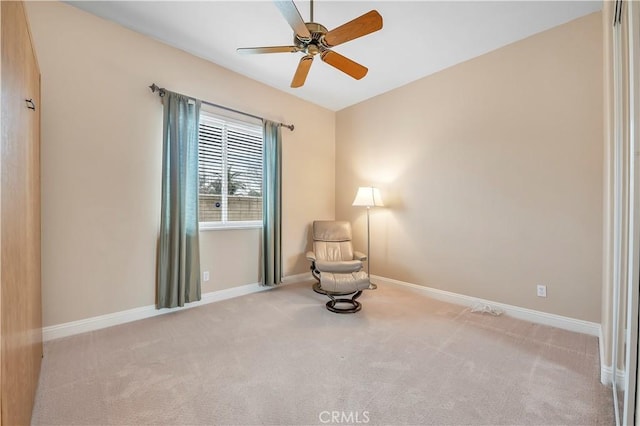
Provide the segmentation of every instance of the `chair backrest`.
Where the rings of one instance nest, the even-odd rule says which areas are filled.
[[[313,221],[313,250],[318,260],[329,261],[340,261],[353,260],[353,254],[351,224],[347,221]]]

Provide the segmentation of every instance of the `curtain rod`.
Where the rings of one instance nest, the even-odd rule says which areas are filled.
[[[219,108],[236,113],[254,118],[260,120],[264,120],[264,118],[262,117],[240,111],[227,107],[207,101],[201,100],[202,103],[208,105]],[[152,85],[148,86],[154,94],[157,90],[160,97],[164,96],[166,90],[165,88],[161,88],[154,83]],[[285,127],[292,131],[294,130],[295,126],[292,124],[288,125],[284,123],[278,123],[281,127]],[[189,98],[194,99],[192,96],[182,95]]]

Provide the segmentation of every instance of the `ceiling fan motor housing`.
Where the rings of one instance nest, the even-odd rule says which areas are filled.
[[[324,42],[324,35],[328,32],[327,28],[320,24],[312,22],[304,23],[311,34],[311,39],[297,35],[294,35],[294,43],[301,51],[305,51],[307,54],[314,55],[318,54],[328,47]]]

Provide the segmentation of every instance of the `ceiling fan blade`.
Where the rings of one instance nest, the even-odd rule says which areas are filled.
[[[237,52],[241,54],[254,54],[277,53],[289,53],[296,52],[299,50],[297,46],[273,46],[269,47],[261,47],[239,48],[238,47]]]
[[[381,29],[383,25],[382,17],[375,9],[326,33],[324,37],[325,44],[329,47],[332,47],[355,39],[366,35]]]
[[[325,62],[341,71],[358,80],[362,79],[367,74],[368,70],[367,68],[351,60],[346,57],[331,50],[326,50],[321,55],[321,59]]]
[[[313,55],[307,55],[302,57],[299,63],[290,86],[294,88],[300,87],[304,85],[306,79],[313,61]]]
[[[290,0],[291,1],[276,1],[274,2],[295,33],[297,35],[303,38],[310,39],[311,35],[294,2]]]

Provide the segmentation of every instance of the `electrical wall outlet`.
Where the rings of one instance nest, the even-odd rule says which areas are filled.
[[[546,285],[537,285],[537,296],[546,298],[547,296],[547,289]]]
[[[210,277],[210,275],[209,271],[204,271],[203,274],[203,281],[205,282],[209,281]]]

